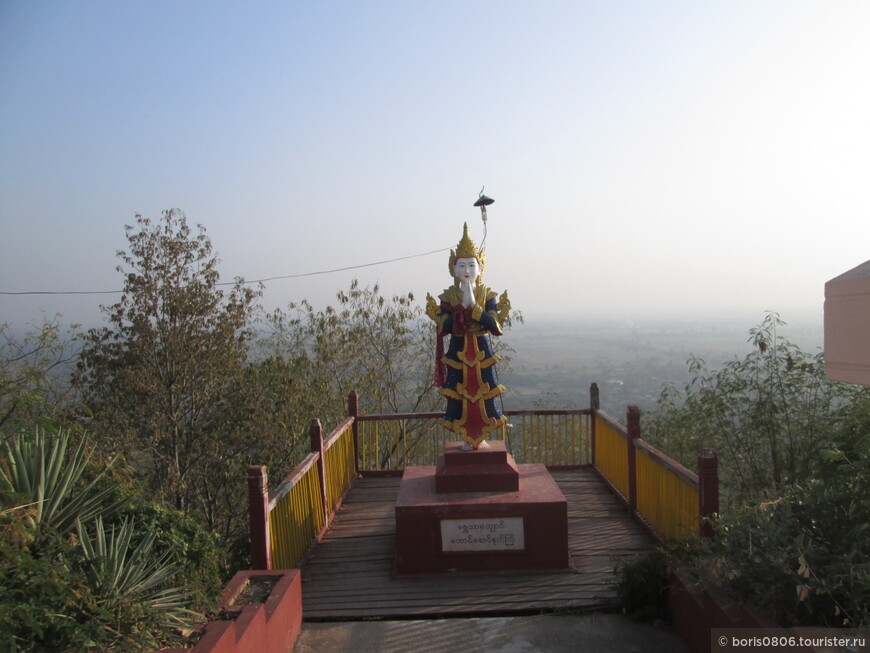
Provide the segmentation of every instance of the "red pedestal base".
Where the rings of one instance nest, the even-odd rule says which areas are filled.
[[[567,533],[567,501],[544,465],[518,465],[519,488],[515,492],[436,492],[436,467],[406,467],[395,509],[396,524],[397,570],[399,574],[419,573],[544,570],[567,571],[571,569]]]
[[[437,493],[496,491],[519,491],[519,472],[513,456],[507,454],[504,441],[491,441],[489,449],[463,450],[463,442],[450,442],[445,445],[445,453],[439,457],[436,469],[435,487]]]

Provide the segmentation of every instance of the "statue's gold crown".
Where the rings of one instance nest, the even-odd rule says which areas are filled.
[[[468,225],[464,222],[463,234],[455,250],[451,249],[449,261],[449,272],[453,277],[456,260],[460,258],[476,258],[480,264],[481,272],[481,277],[486,266],[484,251],[479,251],[476,245],[471,239],[468,234]]]

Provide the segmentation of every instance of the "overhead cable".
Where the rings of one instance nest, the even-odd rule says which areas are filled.
[[[451,248],[443,248],[423,253],[394,258],[387,260],[319,271],[276,276],[241,282],[245,285],[263,283],[270,281],[327,274],[350,270],[376,266],[409,259],[417,258],[447,251]],[[102,291],[0,291],[0,295],[87,295],[110,294],[121,294],[124,290],[104,290]],[[236,282],[222,282],[215,285],[221,286],[234,285]]]

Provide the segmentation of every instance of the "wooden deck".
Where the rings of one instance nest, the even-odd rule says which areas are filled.
[[[616,601],[612,586],[614,557],[627,556],[654,547],[655,541],[641,525],[629,516],[621,503],[590,469],[551,472],[568,501],[569,548],[577,572],[472,575],[463,574],[398,578],[394,576],[395,503],[400,483],[400,478],[364,478],[357,481],[325,536],[302,566],[304,620],[348,620],[378,618],[438,617],[454,615],[525,614],[559,610],[588,610],[612,607]]]

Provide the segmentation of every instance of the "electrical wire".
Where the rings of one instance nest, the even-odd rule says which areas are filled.
[[[417,254],[394,258],[387,260],[325,270],[303,273],[276,276],[241,282],[245,285],[263,283],[276,280],[307,277],[382,265],[399,261],[422,257],[447,251],[450,247]],[[88,295],[111,294],[121,294],[124,290],[105,290],[102,291],[0,291],[0,295]],[[215,284],[219,286],[235,285],[236,282],[222,282]]]

